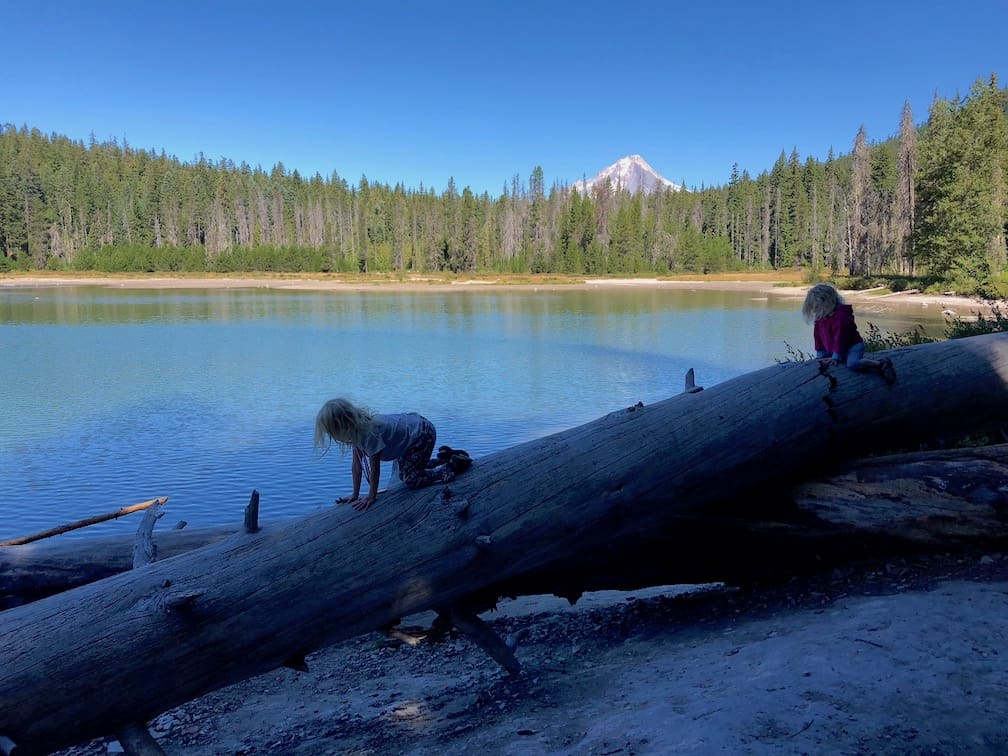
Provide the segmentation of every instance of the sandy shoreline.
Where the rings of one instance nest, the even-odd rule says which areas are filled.
[[[279,755],[432,756],[581,756],[695,754],[1003,754],[1008,746],[1008,656],[1002,652],[1008,625],[1008,557],[983,554],[895,559],[841,568],[752,592],[731,589],[682,593],[683,585],[638,592],[588,594],[574,606],[550,597],[524,597],[482,617],[502,637],[523,638],[515,651],[524,670],[513,678],[463,635],[405,645],[373,632],[309,654],[307,673],[282,668],[208,694],[157,717],[149,726],[167,756]],[[110,737],[63,751],[59,756],[107,756],[117,746]],[[433,614],[408,618],[403,630],[423,637]]]
[[[201,288],[254,288],[329,291],[349,290],[426,291],[493,290],[561,290],[611,288],[706,288],[714,290],[736,290],[769,291],[781,288],[800,287],[800,282],[765,278],[704,278],[700,279],[614,278],[573,277],[568,279],[523,277],[519,279],[473,278],[454,280],[438,277],[416,276],[400,279],[378,277],[366,280],[357,277],[321,276],[173,276],[158,274],[143,276],[104,276],[45,274],[0,274],[0,288],[15,287],[25,288],[40,287],[102,286],[110,288],[151,289]]]
[[[629,288],[728,291],[749,291],[765,295],[800,300],[809,286],[796,277],[767,277],[763,275],[746,274],[665,279],[651,278],[607,278],[573,277],[568,279],[523,277],[519,279],[475,278],[452,280],[441,277],[416,276],[404,279],[378,278],[367,280],[334,276],[172,276],[160,274],[145,276],[95,276],[52,274],[0,274],[0,288],[35,288],[91,286],[125,289],[277,289],[303,291],[357,292],[362,291],[412,292],[505,291],[553,291],[623,289]],[[989,305],[970,297],[910,292],[891,293],[877,289],[860,291],[843,290],[847,302],[874,303],[897,307],[927,307],[940,306],[957,314],[989,310]]]

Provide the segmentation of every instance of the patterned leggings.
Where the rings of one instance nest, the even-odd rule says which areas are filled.
[[[399,476],[408,489],[417,489],[440,482],[450,482],[454,477],[453,471],[445,465],[429,468],[428,464],[436,442],[436,430],[433,424],[424,418],[419,436],[406,450],[397,461]]]

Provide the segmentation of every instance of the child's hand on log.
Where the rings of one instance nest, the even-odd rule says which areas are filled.
[[[361,512],[366,511],[374,502],[377,496],[371,493],[367,498],[361,499],[358,497],[353,505],[354,510]]]

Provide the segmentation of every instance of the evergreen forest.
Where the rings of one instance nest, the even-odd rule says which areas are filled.
[[[546,188],[540,166],[525,181],[516,175],[496,198],[450,184],[442,191],[372,183],[363,177],[353,186],[338,175],[305,177],[279,163],[270,170],[203,158],[188,162],[114,141],[85,143],[8,124],[0,130],[0,272],[37,270],[114,272],[476,274],[666,275],[734,271],[800,270],[810,279],[843,276],[868,284],[954,290],[993,298],[1008,295],[1008,273],[1005,269],[1008,211],[1008,93],[993,76],[977,79],[967,95],[934,100],[925,121],[917,124],[907,102],[893,136],[873,142],[861,128],[849,153],[818,160],[783,150],[774,165],[755,176],[735,165],[727,185],[632,195],[608,185],[585,195],[562,184]]]

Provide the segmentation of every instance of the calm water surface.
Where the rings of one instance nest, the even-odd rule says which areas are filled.
[[[311,446],[315,413],[326,399],[343,394],[382,412],[419,411],[436,423],[440,442],[468,449],[476,457],[587,422],[625,405],[655,402],[682,391],[685,372],[694,367],[698,384],[709,386],[787,358],[789,346],[810,352],[811,329],[801,321],[798,300],[750,293],[651,289],[477,292],[297,292],[261,289],[123,290],[100,287],[0,289],[0,539],[31,533],[159,496],[169,496],[163,528],[185,519],[192,527],[239,522],[253,488],[260,491],[263,521],[311,513],[350,491],[349,463],[335,451],[320,459]],[[870,321],[885,331],[904,331],[918,323],[937,334],[945,325],[937,308],[881,313],[856,311],[863,332]],[[60,537],[135,532],[139,514]]]

